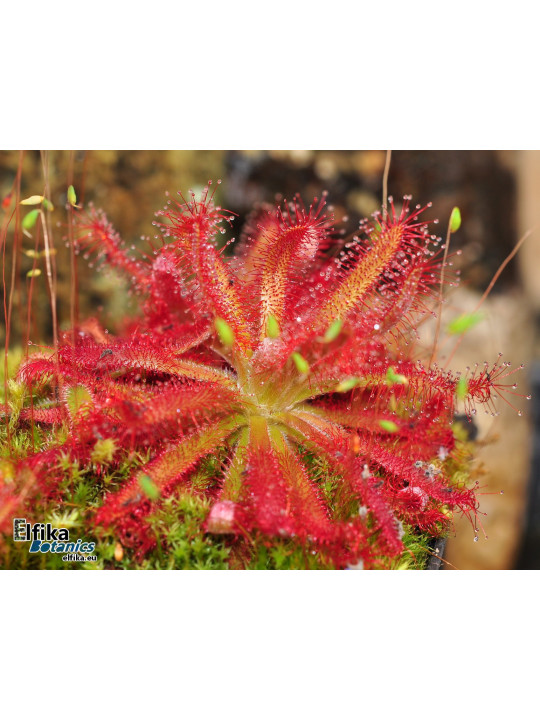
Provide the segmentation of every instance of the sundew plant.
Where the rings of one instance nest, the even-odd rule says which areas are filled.
[[[161,241],[146,255],[135,258],[101,210],[77,207],[74,188],[68,191],[71,249],[98,263],[127,276],[140,311],[115,334],[91,317],[58,334],[53,347],[28,353],[5,388],[0,528],[4,533],[4,563],[22,562],[9,540],[14,516],[72,524],[79,532],[98,539],[99,567],[233,567],[364,568],[423,567],[428,546],[417,541],[449,534],[455,513],[465,513],[478,533],[478,500],[469,470],[472,447],[463,424],[456,421],[458,411],[470,418],[480,404],[494,411],[493,399],[511,386],[509,365],[501,360],[456,375],[435,363],[436,349],[420,344],[417,327],[439,310],[444,287],[457,283],[448,263],[448,239],[459,226],[459,211],[454,210],[445,243],[431,231],[428,208],[412,207],[409,198],[386,204],[347,239],[336,230],[324,196],[307,206],[299,199],[254,209],[231,255],[219,243],[234,215],[216,205],[211,182],[201,194],[172,200],[156,215]],[[43,198],[38,195],[36,222],[44,221]],[[473,320],[464,318],[458,334]]]

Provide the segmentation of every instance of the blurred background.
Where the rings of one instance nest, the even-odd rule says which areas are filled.
[[[439,218],[439,234],[444,235],[452,207],[460,207],[463,226],[452,238],[450,252],[463,251],[453,261],[461,271],[462,285],[450,295],[444,309],[443,322],[474,309],[497,270],[525,231],[533,230],[516,257],[508,264],[482,308],[485,319],[465,336],[449,367],[462,370],[475,362],[494,361],[500,351],[513,366],[526,365],[515,377],[522,395],[533,394],[533,400],[509,396],[515,408],[498,401],[499,416],[477,415],[479,453],[481,518],[488,540],[481,534],[477,543],[469,522],[458,522],[445,551],[446,568],[471,569],[540,569],[540,151],[392,151],[387,190],[397,199],[408,193],[416,204],[434,203],[426,218]],[[45,193],[56,208],[51,212],[57,277],[59,328],[69,328],[71,279],[65,207],[67,186],[74,185],[79,203],[93,203],[104,210],[129,247],[146,252],[155,233],[153,213],[166,203],[165,192],[198,190],[210,180],[221,179],[216,202],[239,215],[228,238],[238,237],[246,215],[255,203],[300,194],[307,204],[325,189],[339,225],[349,233],[356,230],[359,220],[380,208],[386,151],[151,151],[0,151],[0,221],[4,230],[15,208],[12,201],[20,182],[20,197]],[[28,299],[32,300],[30,338],[34,343],[51,343],[52,325],[45,273],[28,280],[27,273],[35,265],[31,253],[35,241],[23,237],[23,252],[12,258],[13,234],[9,228],[5,237],[4,292],[14,298],[10,344],[11,348],[26,342]],[[124,281],[103,269],[90,267],[82,258],[78,258],[79,317],[96,316],[111,329],[133,309]],[[442,346],[439,362],[450,355],[453,344]],[[5,342],[5,325],[1,323],[0,340]]]

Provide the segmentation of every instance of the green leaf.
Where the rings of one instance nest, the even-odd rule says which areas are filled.
[[[29,270],[26,274],[26,276],[30,278],[32,277],[36,277],[41,275],[41,270],[38,268],[37,268]]]
[[[305,374],[309,373],[310,367],[308,363],[302,355],[294,351],[291,356],[294,362],[297,369],[300,373]]]
[[[392,421],[388,420],[380,420],[379,423],[382,429],[388,432],[394,433],[398,431],[398,425]]]
[[[49,211],[53,212],[52,211],[54,210],[54,206],[47,198],[43,197],[43,207]]]
[[[447,331],[449,334],[456,335],[462,334],[468,331],[483,319],[483,313],[468,313],[461,316],[450,322],[447,327]]]
[[[332,324],[327,330],[324,336],[324,342],[329,343],[336,339],[340,333],[343,326],[343,321],[340,319],[336,319]]]
[[[280,336],[280,330],[278,322],[274,315],[270,314],[267,319],[266,328],[266,333],[267,337],[274,339]]]
[[[141,488],[145,494],[149,499],[154,501],[158,499],[160,495],[159,489],[148,475],[143,474],[138,477],[138,481]]]
[[[340,382],[336,388],[336,392],[344,393],[349,391],[355,387],[359,382],[358,378],[353,377],[344,380]]]
[[[460,211],[458,207],[454,207],[451,214],[450,219],[450,223],[449,225],[451,233],[455,233],[461,226],[461,215]]]
[[[22,228],[25,230],[31,230],[35,225],[40,212],[40,209],[34,209],[27,213],[23,219],[22,224]]]
[[[222,343],[227,347],[231,347],[234,343],[234,333],[232,329],[226,322],[226,321],[218,317],[215,320],[215,326],[219,337]]]
[[[67,195],[67,199],[70,205],[76,208],[77,198],[73,185],[68,186]]]

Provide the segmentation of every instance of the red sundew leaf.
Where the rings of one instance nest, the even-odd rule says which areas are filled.
[[[202,294],[210,303],[214,315],[221,318],[231,326],[237,343],[243,353],[252,353],[253,345],[246,309],[250,306],[250,298],[243,293],[235,277],[214,246],[214,238],[220,229],[219,224],[226,217],[222,211],[214,206],[206,189],[201,201],[193,200],[175,209],[167,209],[160,214],[169,220],[170,224],[161,226],[166,238],[172,236],[175,240],[171,247],[183,254],[183,264],[185,273],[195,273]]]
[[[178,434],[182,435],[187,431],[196,428],[200,430],[218,417],[232,415],[239,410],[240,400],[238,393],[215,385],[199,385],[195,384],[176,387],[165,386],[153,394],[145,393],[140,400],[134,396],[132,389],[123,399],[119,398],[115,413],[126,429],[139,435],[143,433],[164,438]],[[109,390],[109,396],[114,393]]]
[[[232,329],[235,340],[243,352],[252,352],[253,344],[245,310],[249,303],[248,298],[243,295],[234,281],[234,277],[215,249],[210,246],[206,246],[203,252],[197,253],[196,270],[203,294],[211,301],[215,315],[223,319]]]
[[[71,448],[67,447],[55,447],[47,449],[24,458],[20,463],[17,469],[17,482],[21,484],[23,488],[22,494],[31,498],[35,492],[39,492],[43,498],[60,500],[62,496],[59,486],[63,478],[63,472],[60,461],[63,454],[68,454]],[[77,451],[72,454],[77,456]]]
[[[57,367],[50,357],[45,357],[36,354],[21,364],[17,374],[17,379],[27,385],[34,384],[38,386],[42,386],[51,378],[55,376]]]
[[[65,365],[74,364],[76,368],[92,372],[99,368],[100,372],[117,373],[117,378],[131,370],[143,370],[155,373],[161,373],[176,378],[189,378],[203,382],[212,382],[233,389],[237,386],[224,371],[185,359],[180,356],[194,343],[190,338],[184,345],[172,344],[162,345],[143,339],[132,341],[120,341],[108,344],[105,349],[100,345],[88,345],[84,348],[63,347],[58,354]]]
[[[33,408],[26,408],[22,410],[19,416],[20,420],[24,421],[41,423],[53,425],[56,424],[62,424],[67,418],[65,411],[62,407],[43,408],[39,407],[35,407]]]
[[[297,534],[313,535],[317,538],[326,538],[331,531],[329,512],[323,501],[317,485],[311,480],[305,467],[296,454],[290,447],[279,430],[275,428],[271,430],[271,437],[288,489],[288,498],[289,512],[295,519],[297,526]]]
[[[245,498],[246,493],[243,476],[246,468],[249,439],[249,434],[247,426],[241,430],[235,447],[229,463],[226,469],[222,480],[221,489],[218,496],[219,501],[236,503]]]
[[[246,487],[249,492],[249,498],[247,510],[251,525],[266,534],[289,537],[294,533],[296,528],[294,523],[287,511],[287,484],[278,460],[269,443],[264,448],[251,441],[247,453],[247,460],[244,481]]]
[[[134,283],[136,288],[143,289],[147,288],[149,281],[144,264],[137,260],[132,259],[127,253],[120,237],[104,213],[90,206],[88,211],[74,216],[74,224],[76,236],[76,246],[83,248],[87,254],[93,253],[99,258],[106,260],[107,264],[121,271]]]
[[[336,289],[322,303],[320,308],[317,312],[317,324],[319,328],[326,328],[338,319],[344,319],[354,307],[360,303],[366,293],[376,282],[385,268],[389,265],[393,257],[401,245],[405,230],[401,224],[385,226],[375,238],[371,248],[344,277]]]
[[[173,324],[190,324],[200,325],[204,323],[203,317],[205,309],[202,295],[196,282],[191,265],[186,272],[183,266],[182,259],[178,257],[175,250],[168,245],[159,251],[152,263],[152,268],[149,278],[149,288],[150,296],[143,307],[145,315],[154,327],[159,325],[166,326]],[[192,323],[195,317],[197,322]],[[210,324],[207,318],[206,325]]]
[[[325,215],[320,215],[325,201],[316,206],[312,205],[307,212],[296,200],[290,210],[285,214],[279,210],[277,227],[265,231],[257,244],[253,263],[258,277],[257,288],[260,299],[260,340],[266,336],[269,318],[273,317],[279,328],[284,323],[289,293],[294,286],[292,282],[295,275],[314,259],[321,244],[327,236],[327,220]]]
[[[432,273],[428,273],[425,267],[416,268],[411,262],[408,267],[409,271],[400,273],[400,282],[393,288],[386,287],[384,294],[378,294],[367,299],[355,310],[350,313],[349,322],[361,337],[380,336],[393,330],[398,333],[406,333],[409,329],[414,328],[414,315],[427,312],[427,300],[430,295],[430,286],[424,277],[431,277]],[[432,278],[431,285],[435,286]]]
[[[341,428],[307,412],[296,411],[282,415],[289,428],[294,428],[307,443],[330,458],[343,477],[349,481],[364,503],[373,513],[384,535],[387,549],[390,554],[396,554],[401,551],[402,545],[396,525],[396,519],[390,508],[389,500],[367,481],[371,474],[364,478],[365,463],[368,459],[372,469],[381,468],[389,480],[392,476],[398,488],[404,481],[413,483],[429,496],[443,502],[468,515],[475,512],[474,493],[469,490],[448,489],[448,481],[441,474],[437,480],[432,477],[428,480],[414,465],[409,457],[402,457],[391,448],[385,449],[381,444],[360,435],[355,436],[354,455],[349,452],[350,437]],[[414,509],[414,518],[408,517],[418,523],[425,522],[419,507]],[[412,508],[405,508],[410,512]]]
[[[8,535],[13,534],[13,519],[21,514],[20,510],[24,502],[24,495],[20,493],[19,488],[13,485],[2,484],[0,486],[0,533]]]
[[[238,279],[254,290],[258,284],[260,273],[256,271],[261,259],[264,255],[266,246],[269,238],[273,237],[279,228],[279,217],[274,207],[268,204],[263,203],[249,214],[241,233],[240,243],[234,258],[231,260],[231,264]]]
[[[193,468],[199,459],[209,454],[243,423],[242,416],[233,416],[226,419],[217,421],[204,429],[199,433],[194,433],[178,445],[164,451],[144,466],[135,475],[122,490],[112,496],[105,504],[100,512],[100,516],[104,521],[111,522],[117,517],[121,517],[125,509],[140,501],[140,475],[148,476],[158,490],[185,475],[189,470]]]
[[[392,556],[400,554],[404,548],[400,538],[397,519],[388,503],[378,491],[370,486],[362,468],[363,462],[352,455],[349,449],[350,435],[337,426],[303,412],[287,413],[288,424],[297,430],[308,444],[328,457],[350,487],[350,491],[356,495],[371,511],[381,533],[384,551]]]
[[[370,334],[375,330],[382,330],[383,323],[388,328],[400,321],[401,314],[397,313],[392,317],[394,302],[404,305],[402,310],[421,308],[423,304],[418,300],[430,286],[435,286],[437,282],[434,270],[439,265],[434,263],[431,246],[436,244],[427,233],[424,225],[417,221],[421,208],[409,215],[407,200],[398,218],[392,205],[392,213],[385,219],[381,219],[363,228],[370,240],[371,246],[368,250],[357,238],[347,257],[340,266],[339,279],[333,288],[321,287],[319,293],[318,308],[313,310],[312,321],[323,331],[332,322],[363,312],[372,305],[379,315],[373,314],[365,328],[365,332]],[[330,268],[329,278],[334,276]]]

